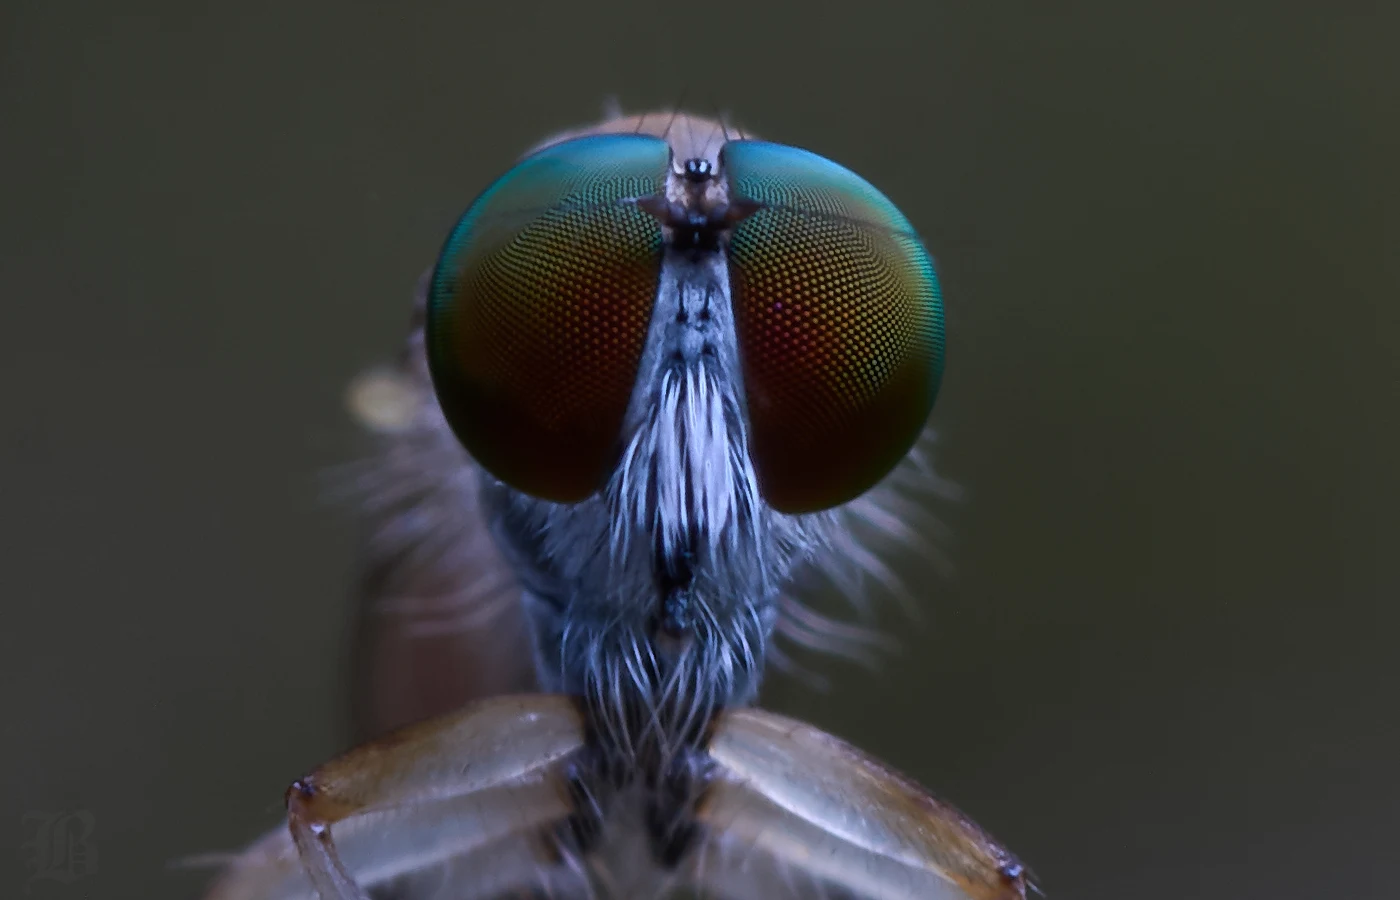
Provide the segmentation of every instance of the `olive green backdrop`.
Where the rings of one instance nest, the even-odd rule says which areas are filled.
[[[610,92],[627,107],[729,108],[747,128],[819,151],[865,174],[903,206],[939,259],[952,311],[948,378],[936,414],[943,438],[940,468],[967,488],[966,502],[942,507],[957,577],[922,580],[923,624],[886,616],[907,649],[880,674],[833,662],[827,695],[777,683],[770,702],[854,739],[965,807],[1038,869],[1051,898],[1393,898],[1400,819],[1400,666],[1395,649],[1400,593],[1400,353],[1396,5],[1239,3],[953,4],[605,4],[60,3],[7,1],[0,10],[0,599],[0,896],[93,900],[194,897],[205,875],[165,868],[182,855],[234,848],[276,820],[285,783],[343,746],[352,525],[324,496],[320,471],[360,449],[340,397],[351,374],[397,349],[413,285],[459,210],[521,150],[553,129],[592,120]],[[30,877],[40,812],[92,813],[93,872],[71,883]]]

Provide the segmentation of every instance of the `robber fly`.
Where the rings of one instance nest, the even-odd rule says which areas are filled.
[[[396,372],[357,387],[356,409],[384,435],[382,453],[363,475],[375,528],[367,549],[366,591],[408,622],[475,616],[472,627],[424,635],[381,622],[363,645],[362,725],[383,735],[299,779],[287,792],[288,824],[248,849],[216,883],[210,899],[535,896],[652,898],[673,892],[714,897],[1023,898],[1029,883],[1024,866],[972,821],[858,750],[814,728],[752,707],[777,635],[828,650],[850,635],[796,600],[799,587],[817,573],[847,585],[852,572],[873,566],[869,541],[909,535],[915,494],[933,483],[920,446],[943,372],[943,304],[933,263],[910,223],[884,195],[852,171],[806,150],[756,139],[704,118],[673,114],[614,118],[538,145],[467,207],[420,287],[411,336]]]

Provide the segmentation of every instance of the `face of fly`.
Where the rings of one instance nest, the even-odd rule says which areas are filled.
[[[638,717],[657,725],[651,736],[684,744],[715,709],[753,699],[776,631],[831,650],[849,634],[800,606],[796,586],[825,576],[842,586],[889,573],[866,546],[884,536],[917,533],[918,491],[937,488],[918,451],[942,370],[942,306],[932,264],[907,219],[868,182],[827,159],[687,115],[620,117],[540,144],[476,199],[453,229],[428,279],[403,368],[413,398],[380,476],[398,485],[399,503],[386,503],[375,553],[383,583],[431,558],[444,594],[492,593],[492,601],[469,600],[510,620],[493,642],[509,658],[478,684],[523,683],[521,641],[530,648],[536,687],[584,697],[619,749],[638,738]]]

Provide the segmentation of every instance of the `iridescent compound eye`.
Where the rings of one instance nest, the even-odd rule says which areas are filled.
[[[941,295],[933,264],[907,219],[867,181],[829,160],[798,148],[757,141],[734,141],[723,146],[720,169],[728,176],[731,196],[759,207],[735,226],[729,245],[729,267],[740,353],[747,395],[752,458],[764,498],[776,509],[794,514],[828,508],[858,497],[891,470],[910,450],[930,415],[943,369],[944,325]]]
[[[655,137],[611,134],[576,138],[534,153],[500,178],[469,207],[449,236],[430,282],[426,336],[430,369],[445,418],[468,451],[494,476],[526,493],[563,503],[585,499],[604,483],[613,467],[655,300],[663,252],[662,229],[656,220],[628,200],[661,192],[671,164],[668,143]]]

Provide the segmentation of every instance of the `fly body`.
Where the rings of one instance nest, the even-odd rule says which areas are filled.
[[[437,705],[473,700],[463,711],[412,726],[319,768],[288,791],[289,830],[265,839],[214,889],[217,900],[283,897],[363,898],[369,886],[395,887],[403,897],[529,894],[654,897],[673,887],[733,899],[774,895],[999,900],[1025,896],[1024,868],[967,818],[848,745],[805,725],[751,709],[779,635],[821,650],[850,649],[859,633],[808,610],[796,595],[816,578],[857,594],[863,579],[892,580],[873,546],[920,537],[918,495],[939,487],[919,447],[943,375],[943,303],[932,261],[909,221],[866,180],[815,153],[735,135],[719,124],[678,115],[618,119],[542,143],[478,197],[455,225],[422,289],[392,415],[375,413],[388,435],[374,472],[376,532],[368,547],[371,593],[451,596],[521,622],[534,672],[473,686],[463,679]],[[445,663],[429,681],[394,681],[412,709],[466,658],[491,655],[505,671],[511,634],[477,627],[475,643],[376,657],[386,672],[438,652]]]

